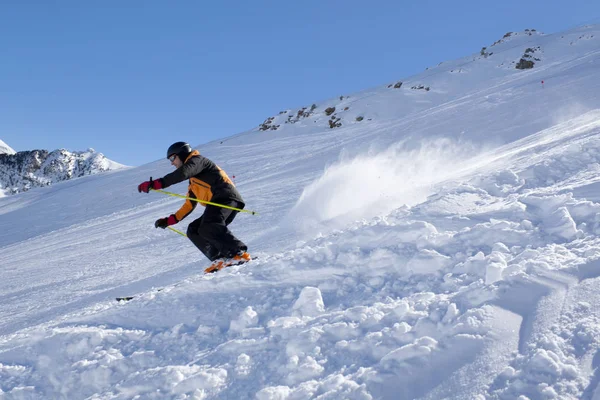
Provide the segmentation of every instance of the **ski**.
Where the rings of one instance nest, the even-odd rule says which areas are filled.
[[[245,265],[253,261],[258,259],[258,257],[253,257],[251,260],[242,262],[237,262],[237,263],[225,266],[219,269],[211,270],[209,271],[210,267],[205,269],[204,272],[205,275],[215,273],[223,269],[230,268],[228,267],[236,266]],[[140,295],[135,295],[133,296],[128,296],[116,297],[115,300],[119,302],[127,302],[132,300],[138,296]],[[160,288],[155,291],[159,292],[163,290],[164,290],[164,288]]]
[[[123,297],[116,297],[115,299],[116,301],[120,302],[122,301],[127,302],[134,299],[137,296],[125,296]],[[159,292],[163,290],[164,290],[164,288],[160,288],[155,290],[157,291],[155,292]]]
[[[228,268],[233,266],[237,266],[246,264],[254,259],[246,261],[246,260],[234,262],[231,263],[226,265],[222,265],[219,267],[209,267],[204,270],[204,273],[207,274],[215,273],[223,269]]]

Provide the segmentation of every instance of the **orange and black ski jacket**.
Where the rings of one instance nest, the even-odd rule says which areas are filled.
[[[178,169],[162,178],[163,187],[165,188],[183,181],[189,178],[188,197],[204,201],[209,201],[217,203],[226,203],[232,200],[239,202],[238,208],[243,208],[244,204],[243,199],[226,173],[213,162],[200,154],[197,150],[194,150],[186,159],[183,165]],[[174,214],[177,220],[180,221],[192,212],[198,203],[188,199],[180,209]]]

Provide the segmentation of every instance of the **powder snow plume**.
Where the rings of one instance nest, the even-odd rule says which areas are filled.
[[[356,220],[382,215],[405,205],[410,207],[423,201],[434,192],[434,186],[457,175],[466,168],[467,161],[478,153],[471,144],[457,142],[444,138],[417,142],[409,141],[400,142],[381,152],[362,154],[349,159],[342,156],[338,162],[326,168],[322,176],[306,187],[290,213],[291,220],[307,229],[314,229],[315,225],[322,224],[332,227],[339,227]]]

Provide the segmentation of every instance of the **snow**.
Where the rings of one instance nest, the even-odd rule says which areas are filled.
[[[600,27],[588,26],[554,35],[516,33],[487,48],[488,56],[474,55],[445,63],[404,80],[400,90],[384,86],[319,103],[310,116],[284,123],[296,110],[273,117],[278,130],[253,130],[197,148],[233,176],[250,209],[260,215],[240,214],[230,227],[259,259],[209,275],[201,274],[207,263],[189,242],[173,232],[153,229],[154,220],[174,212],[182,201],[156,193],[137,194],[138,182],[172,171],[167,161],[78,179],[0,199],[0,377],[0,398],[179,399],[229,398],[240,399],[600,399],[600,99],[597,95],[600,85]],[[527,48],[538,48],[540,61],[530,71],[513,68]],[[335,106],[343,126],[330,129],[324,109]],[[136,295],[130,302],[115,302],[114,297]],[[175,227],[183,230],[199,211]],[[171,188],[183,194],[185,184]],[[409,89],[422,84],[431,90]]]
[[[0,142],[0,154],[15,154],[16,152],[9,146],[4,142],[1,139]]]

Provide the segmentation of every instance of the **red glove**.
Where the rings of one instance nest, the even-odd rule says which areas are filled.
[[[164,218],[158,219],[155,223],[155,228],[160,228],[164,229],[169,226],[170,226],[175,224],[179,222],[173,214],[166,218]]]
[[[141,183],[138,187],[138,192],[142,193],[140,192],[148,193],[150,189],[159,190],[163,188],[162,179],[152,180],[152,178],[149,179],[151,180]]]

